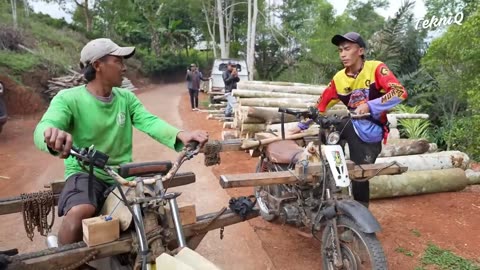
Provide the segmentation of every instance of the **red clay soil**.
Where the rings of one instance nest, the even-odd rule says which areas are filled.
[[[376,200],[371,203],[371,210],[382,226],[382,231],[378,235],[386,253],[390,269],[412,269],[421,265],[420,260],[428,243],[433,243],[444,249],[448,249],[460,256],[479,262],[478,250],[480,246],[480,235],[477,230],[480,226],[480,186],[472,186],[460,192],[435,194],[380,200]],[[302,235],[301,230],[288,225],[284,225],[267,222],[259,218],[249,221],[262,241],[265,250],[274,264],[276,269],[321,269],[320,246],[319,241]],[[221,139],[222,122],[214,120],[206,120],[207,113],[190,111],[189,97],[186,93],[179,109],[186,127],[193,129],[203,129],[209,131],[212,139]],[[222,163],[213,167],[213,171],[217,178],[222,174],[230,174],[254,172],[257,158],[251,158],[248,153],[240,152],[221,153]],[[249,188],[227,190],[230,196],[251,195],[253,191]],[[414,256],[408,256],[398,250],[412,251]],[[200,104],[208,98],[202,93]]]
[[[31,90],[31,88],[19,85],[9,77],[0,74],[0,80],[4,85],[5,89],[4,100],[7,106],[7,112],[9,115],[23,115],[35,113],[42,111],[46,108],[46,104],[44,100],[36,91]],[[36,74],[40,76],[40,74]]]

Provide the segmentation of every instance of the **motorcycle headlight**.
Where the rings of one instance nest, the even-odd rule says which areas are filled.
[[[334,145],[338,143],[340,140],[340,133],[338,132],[333,132],[328,135],[326,140],[326,144],[330,145]]]
[[[4,87],[2,83],[0,81],[0,95],[2,95],[4,91]]]

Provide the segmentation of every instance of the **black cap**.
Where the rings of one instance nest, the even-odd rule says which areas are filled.
[[[361,34],[359,34],[355,32],[350,32],[343,35],[335,35],[331,40],[334,45],[339,46],[340,43],[344,41],[349,41],[357,44],[362,48],[366,48],[366,44],[360,35]]]

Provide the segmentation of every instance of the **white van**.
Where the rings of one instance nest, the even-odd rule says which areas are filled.
[[[225,86],[222,75],[223,75],[223,72],[227,70],[228,63],[231,62],[236,63],[240,81],[248,81],[248,76],[249,72],[245,60],[231,59],[215,59],[213,65],[211,76],[212,78],[210,82],[208,92],[216,92],[223,91]]]

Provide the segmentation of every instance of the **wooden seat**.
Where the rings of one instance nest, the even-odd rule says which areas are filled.
[[[272,162],[279,164],[288,164],[292,162],[296,162],[297,157],[300,153],[304,151],[304,149],[296,144],[296,142],[292,140],[283,140],[268,144],[265,151],[266,155],[270,160]]]

